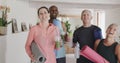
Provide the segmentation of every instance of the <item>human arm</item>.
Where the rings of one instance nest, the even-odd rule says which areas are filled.
[[[26,52],[33,62],[35,60],[34,57],[34,56],[31,51],[30,47],[33,40],[34,32],[32,28],[29,32],[25,46],[25,48]]]
[[[119,43],[116,47],[115,52],[117,56],[118,62],[119,63],[120,63],[120,45]]]
[[[56,19],[54,19],[53,22],[54,25],[57,26],[58,29],[61,36],[61,39],[64,40],[65,43],[65,40],[66,32],[64,32],[62,24],[62,22]]]
[[[99,42],[100,44],[100,39],[97,39],[95,42],[94,46],[94,50],[97,51],[96,49],[97,49]]]
[[[73,36],[73,43],[72,48],[75,48],[76,44],[78,40],[77,35],[77,31],[74,31]]]
[[[58,48],[62,47],[62,42],[59,29],[58,28],[57,26],[55,30],[56,31],[55,36],[55,49],[60,49]]]

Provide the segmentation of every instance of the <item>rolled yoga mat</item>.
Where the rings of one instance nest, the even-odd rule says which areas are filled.
[[[109,61],[108,61],[96,52],[88,46],[86,45],[84,46],[83,47],[80,52],[81,55],[87,58],[95,63],[109,63]]]
[[[46,59],[42,53],[39,49],[35,42],[33,41],[31,45],[31,49],[32,53],[33,54],[36,61],[32,63],[45,63]]]

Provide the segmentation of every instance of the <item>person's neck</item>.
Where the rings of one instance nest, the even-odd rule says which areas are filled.
[[[114,38],[106,38],[104,42],[104,44],[108,45],[108,46],[113,44],[115,42]]]
[[[49,23],[45,21],[46,22],[41,22],[41,23],[43,27],[43,28],[47,29],[49,25]]]
[[[92,25],[90,24],[84,24],[83,27],[90,27]]]
[[[55,19],[51,19],[50,18],[49,23],[53,23],[53,20]]]
[[[49,23],[53,23],[53,20],[57,18],[50,18]]]

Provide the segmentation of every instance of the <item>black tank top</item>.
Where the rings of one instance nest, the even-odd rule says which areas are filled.
[[[97,50],[98,53],[111,63],[117,63],[117,56],[115,54],[115,49],[118,43],[116,42],[114,43],[110,46],[106,46],[103,44],[104,40],[101,40],[96,50]]]

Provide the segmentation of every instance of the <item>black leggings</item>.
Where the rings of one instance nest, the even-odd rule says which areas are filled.
[[[93,63],[93,62],[89,60],[82,56],[79,56],[81,57],[77,59],[76,63]]]
[[[58,58],[56,59],[56,63],[66,63],[66,57],[61,57],[63,58]]]

